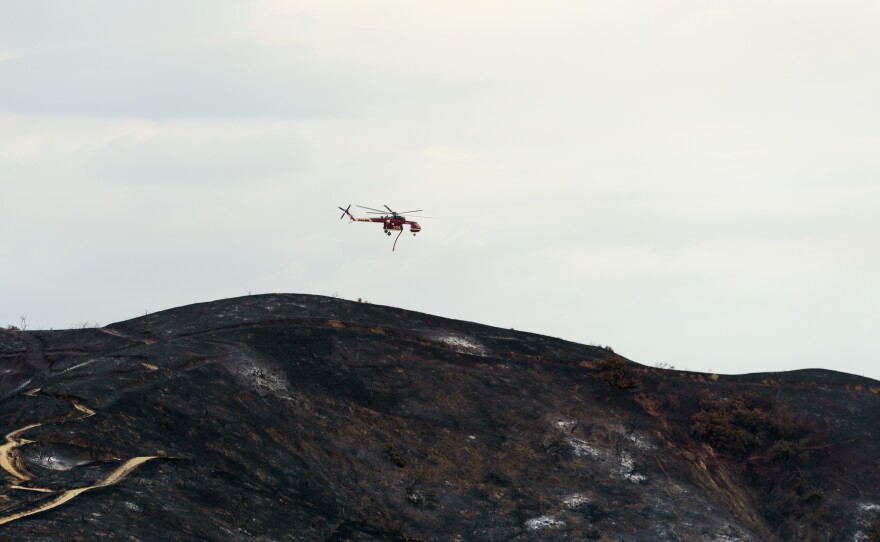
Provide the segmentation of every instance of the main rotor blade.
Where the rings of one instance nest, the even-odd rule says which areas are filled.
[[[434,217],[419,215],[409,215],[410,217],[421,218],[433,219]]]
[[[393,214],[398,214],[389,207],[387,205],[383,205],[387,210]]]
[[[381,213],[386,214],[386,212],[380,210],[367,207],[358,205],[355,206],[364,209],[366,209],[377,212]]]
[[[406,211],[397,213],[397,214],[401,215],[418,212],[423,212],[423,210],[414,210],[410,211]]]

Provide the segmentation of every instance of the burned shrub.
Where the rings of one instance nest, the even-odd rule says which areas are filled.
[[[797,458],[797,454],[794,444],[784,439],[773,444],[767,452],[767,458],[770,463],[788,463]]]
[[[732,399],[721,398],[717,399],[704,392],[700,400],[701,410],[692,417],[691,429],[693,434],[699,438],[708,441],[714,448],[734,453],[742,453],[746,451],[757,441],[757,436],[752,430],[762,416],[760,411],[756,412],[742,396]],[[741,421],[747,421],[751,427],[743,427]]]
[[[401,454],[395,449],[393,445],[389,444],[385,446],[384,455],[393,465],[399,468],[406,467],[406,461],[402,454]]]
[[[612,387],[624,390],[636,388],[638,384],[636,380],[630,376],[630,372],[625,360],[619,357],[613,357],[601,361],[598,366],[599,371],[597,376],[601,380]]]
[[[827,521],[831,513],[826,505],[823,490],[824,482],[821,478],[804,476],[802,469],[814,457],[827,455],[828,446],[823,437],[824,431],[818,426],[796,415],[768,396],[748,392],[718,398],[705,389],[700,398],[700,410],[691,417],[691,434],[719,450],[744,461],[749,482],[758,492],[761,503],[761,514],[782,539],[799,539],[804,522],[817,526]]]
[[[802,423],[792,414],[774,403],[772,399],[752,393],[745,393],[727,398],[717,398],[704,391],[700,399],[701,410],[692,417],[691,429],[693,434],[719,450],[742,456],[755,450],[767,443],[774,442],[769,455],[776,460],[783,461],[796,457],[795,444],[785,439],[804,435],[806,431]]]

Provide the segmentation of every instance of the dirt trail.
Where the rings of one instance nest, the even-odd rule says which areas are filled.
[[[127,335],[121,332],[114,330],[102,327],[103,328],[98,328],[98,331],[106,334],[121,338],[131,338]]]
[[[147,345],[154,344],[157,342],[155,339],[144,337],[134,337],[128,334],[115,330],[107,328],[98,328],[98,331],[106,334],[120,338],[139,341]]]
[[[42,422],[28,425],[11,432],[4,436],[7,442],[0,446],[0,468],[10,474],[18,481],[27,481],[31,479],[31,475],[18,465],[12,454],[14,449],[23,445],[35,442],[34,441],[18,437],[21,433],[50,422]],[[83,414],[78,418],[79,420],[87,418],[96,414],[96,412],[90,408],[77,402],[71,402],[75,409]],[[57,418],[51,421],[65,421],[73,418],[75,414],[71,413],[60,419]],[[36,389],[34,394],[25,393],[25,395],[33,396],[40,391]]]
[[[103,487],[115,484],[136,468],[147,461],[158,458],[158,456],[140,456],[128,460],[102,481],[92,487],[92,488]]]
[[[147,461],[157,458],[157,456],[143,456],[130,459],[125,462],[104,479],[94,485],[90,486],[62,491],[59,495],[33,508],[1,517],[0,518],[0,525],[14,521],[18,519],[50,510],[63,504],[88,491],[116,484],[128,474],[139,466]]]
[[[41,425],[40,423],[35,423],[21,428],[9,433],[5,436],[7,443],[0,446],[0,467],[8,473],[12,475],[17,481],[25,481],[30,480],[31,476],[22,469],[20,470],[15,461],[11,455],[12,451],[19,446],[33,442],[29,440],[21,438],[17,438],[19,434]]]
[[[23,469],[13,455],[14,449],[25,444],[36,442],[18,437],[24,432],[48,423],[85,419],[96,414],[95,410],[75,401],[70,401],[75,410],[60,418],[56,418],[48,422],[30,424],[9,433],[5,436],[7,442],[0,446],[0,467],[15,478],[16,483],[8,487],[12,489],[57,494],[57,495],[32,508],[0,517],[0,525],[28,516],[40,513],[54,508],[63,504],[88,491],[116,484],[127,475],[142,464],[158,456],[140,456],[127,460],[107,476],[96,484],[86,487],[63,490],[56,490],[38,487],[25,487],[17,484],[31,480],[32,476]],[[40,390],[35,389],[33,394],[28,396],[36,396]],[[82,414],[77,418],[77,412]]]
[[[29,491],[47,493],[55,493],[56,491],[48,488],[32,487],[21,486],[17,485],[10,486],[10,488],[13,489]]]
[[[82,412],[86,415],[78,419],[84,419],[88,417],[92,416],[96,414],[96,412],[88,407],[79,403],[73,403],[74,407],[81,412]]]

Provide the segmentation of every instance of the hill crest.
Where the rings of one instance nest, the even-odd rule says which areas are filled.
[[[880,536],[880,475],[877,471],[880,383],[866,378],[821,370],[729,376],[664,370],[639,365],[604,348],[381,306],[310,295],[272,294],[201,303],[150,314],[97,329],[0,333],[0,419],[7,435],[0,456],[6,483],[0,494],[0,530],[30,540],[70,539],[209,540],[784,540],[869,539]]]

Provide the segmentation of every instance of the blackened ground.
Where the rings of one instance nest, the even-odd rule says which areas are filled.
[[[308,295],[264,295],[187,306],[96,329],[0,333],[0,473],[6,480],[0,495],[0,538],[27,540],[401,540],[598,540],[657,541],[869,540],[880,531],[880,417],[880,382],[829,371],[803,371],[730,377],[646,368],[603,348],[391,308]]]

